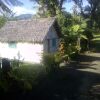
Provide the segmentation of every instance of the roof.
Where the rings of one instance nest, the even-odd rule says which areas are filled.
[[[10,21],[6,22],[6,23],[0,30],[0,41],[3,42],[9,42],[13,41],[20,42],[42,42],[44,39],[51,26],[54,24],[55,20],[55,18],[42,18],[38,19],[24,20],[14,21]]]

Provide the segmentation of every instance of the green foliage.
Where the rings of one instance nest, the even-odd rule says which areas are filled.
[[[35,82],[34,82],[38,76],[40,74],[44,74],[45,72],[45,68],[41,65],[37,64],[23,63],[24,64],[20,64],[20,67],[14,68],[13,69],[13,75],[17,76],[19,79],[22,79],[27,81],[32,84],[35,84]]]
[[[35,1],[36,2],[40,5],[42,6],[39,8],[38,14],[40,11],[41,14],[41,10],[43,12],[41,15],[40,13],[40,18],[42,14],[43,17],[43,13],[44,13],[44,16],[47,17],[53,17],[57,15],[58,15],[59,10],[61,12],[62,11],[64,2],[68,0],[32,0],[30,1]],[[46,8],[46,10],[43,9]]]
[[[22,6],[24,4],[20,1],[19,0],[5,0],[5,2],[1,0],[0,0],[0,11],[2,14],[5,14],[5,11],[6,13],[9,13],[9,14],[13,12],[11,10],[9,6],[13,5],[13,6]],[[10,5],[8,6],[8,5]]]
[[[59,64],[61,61],[62,63],[62,56],[58,51],[55,55],[55,62]]]
[[[11,72],[5,73],[2,72],[1,74],[2,76],[0,78],[0,91],[1,89],[0,93],[5,94],[9,94],[7,93],[12,94],[12,93],[15,94],[13,93],[18,94],[22,94],[30,91],[31,89],[32,91],[32,86],[28,81],[17,78],[19,77],[13,76],[15,75]]]
[[[93,38],[93,34],[92,30],[88,29],[87,28],[84,32],[84,33],[88,40],[92,40]]]
[[[12,95],[13,94],[17,95],[21,94],[19,95],[25,95],[23,94],[28,93],[33,90],[32,89],[33,87],[31,86],[35,86],[39,83],[37,82],[41,79],[37,79],[45,75],[46,74],[45,67],[41,66],[43,65],[36,64],[24,63],[19,66],[21,67],[14,68],[13,67],[11,71],[6,73],[2,72],[2,69],[0,69],[0,94],[2,93],[3,95],[8,94]]]
[[[43,55],[43,61],[42,62],[45,67],[46,67],[46,71],[49,72],[53,72],[55,69],[56,68],[58,67],[57,63],[55,59],[55,55],[53,54],[47,54],[49,53]]]
[[[19,67],[19,66],[21,63],[19,60],[15,59],[11,61],[11,66],[14,68]]]
[[[92,37],[93,38],[92,34],[93,33],[86,30],[93,29],[91,30],[95,29],[94,25],[95,27],[99,22],[99,20],[97,20],[100,16],[99,17],[100,10],[99,12],[100,8],[100,4],[99,0],[93,1],[94,0],[90,1],[92,0],[87,0],[90,5],[88,5],[90,9],[87,9],[91,11],[85,12],[86,11],[83,7],[82,2],[84,0],[72,0],[70,1],[74,1],[75,4],[73,9],[73,13],[71,14],[67,12],[62,9],[62,6],[65,0],[60,0],[62,1],[57,0],[48,0],[48,2],[47,2],[44,0],[35,0],[41,2],[40,4],[42,7],[46,7],[47,8],[46,12],[47,16],[46,17],[50,16],[48,17],[56,16],[58,23],[61,29],[62,34],[63,34],[62,38],[63,46],[63,50],[60,50],[59,53],[62,53],[57,55],[58,57],[57,61],[58,60],[62,60],[58,58],[62,57],[61,58],[64,56],[65,58],[66,54],[69,58],[70,56],[70,55],[76,52],[80,52],[82,48],[89,47]],[[80,12],[76,9],[79,8],[81,12],[79,13]],[[61,4],[61,8],[60,9],[60,4]],[[100,28],[96,29],[99,30],[99,29]],[[86,43],[86,45],[83,44]],[[93,4],[93,9],[92,7]],[[62,5],[61,3],[62,2]],[[83,42],[84,41],[86,42]]]
[[[63,50],[62,50],[60,50],[60,52],[63,58],[64,57],[67,55],[67,58],[71,56],[69,55],[71,55],[76,52],[80,52],[81,48],[81,44],[80,43],[82,38],[87,39],[86,35],[84,34],[83,33],[87,26],[87,20],[86,20],[82,17],[78,15],[72,15],[68,13],[60,13],[57,17],[59,25],[60,25],[62,33],[63,33],[63,38],[62,36],[61,45],[63,42]],[[63,55],[62,52],[62,51],[63,51]],[[60,48],[62,48],[61,46]]]
[[[46,66],[52,66],[53,65],[55,61],[54,56],[54,54],[51,54],[47,53],[49,54],[44,54],[43,57],[43,64]]]
[[[0,29],[6,22],[6,18],[2,16],[0,16]]]
[[[91,31],[88,27],[88,20],[90,19],[86,19],[80,15],[71,15],[71,16],[71,17],[66,17],[69,16],[70,16],[69,14],[66,13],[66,14],[61,13],[58,17],[58,21],[62,31],[63,35],[62,39],[64,46],[63,50],[64,54],[63,53],[62,57],[68,55],[66,56],[71,57],[71,55],[76,54],[78,51],[78,53],[82,51],[89,50],[89,48],[91,45],[91,39],[93,39],[93,35],[92,34],[93,32],[91,28]],[[61,26],[60,24],[61,22]]]
[[[81,52],[87,51],[88,49],[88,43],[87,39],[81,39]]]
[[[80,27],[79,25],[75,25],[71,27],[71,30],[76,33],[76,31],[77,33]]]

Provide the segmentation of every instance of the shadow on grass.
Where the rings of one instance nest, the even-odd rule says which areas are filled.
[[[76,100],[74,99],[78,96],[77,91],[78,93],[78,88],[81,83],[80,77],[82,77],[82,74],[78,71],[71,69],[67,68],[69,69],[64,69],[60,70],[57,72],[56,72],[53,74],[50,73],[48,77],[47,77],[43,80],[39,82],[40,84],[39,83],[37,94],[36,92],[36,91],[32,90],[36,93],[35,96],[34,94],[35,98],[41,99],[40,98],[47,100],[68,100],[66,99],[71,100]],[[37,88],[35,89],[37,90]]]
[[[100,84],[100,74],[96,73],[81,71],[77,69],[81,68],[82,69],[87,68],[89,67],[91,62],[93,61],[97,61],[98,60],[99,62],[100,58],[99,57],[84,56],[84,58],[83,60],[83,56],[79,56],[78,61],[77,63],[77,61],[75,62],[76,61],[73,62],[68,66],[61,69],[56,72],[52,73],[52,74],[50,73],[42,80],[39,81],[39,83],[35,89],[34,88],[31,96],[36,100],[39,100],[40,98],[44,100],[82,100],[84,99],[80,99],[78,98],[82,95],[85,95],[83,96],[87,98],[85,99],[83,100],[93,100],[97,98],[97,100],[99,100],[98,94],[94,93],[94,89],[96,88],[92,88],[98,84]],[[86,94],[81,94],[80,91],[80,87],[84,85],[85,84],[89,84],[89,86],[85,88],[88,88],[88,90]],[[83,79],[85,78],[89,80],[86,82],[85,80],[83,83]],[[88,62],[88,64],[81,64],[81,62],[86,63]],[[88,57],[88,59],[86,58]],[[94,63],[93,65],[95,65]],[[96,91],[98,91],[97,89]]]
[[[4,93],[0,91],[1,93],[0,92],[0,97],[4,99],[3,100],[7,98],[13,98],[15,100],[41,100],[39,99],[44,100],[77,100],[75,99],[78,95],[78,87],[79,87],[81,83],[82,73],[79,72],[79,71],[71,69],[67,68],[69,69],[61,69],[54,72],[51,72],[49,73],[45,76],[38,76],[38,78],[34,81],[37,81],[37,85],[36,83],[35,86],[33,82],[32,89],[31,91],[24,91],[21,86],[22,86],[23,82],[19,82],[16,80],[8,78],[10,79],[9,82],[13,84],[9,89],[9,91]],[[18,84],[20,83],[21,85]]]
[[[80,95],[84,95],[80,93],[80,87],[86,82],[83,82],[83,79],[88,77],[89,81],[91,81],[89,87],[88,91],[89,90],[87,94],[85,94],[85,97],[86,95],[88,99],[86,100],[94,100],[94,98],[99,98],[97,93],[94,94],[93,90],[96,89],[92,87],[95,86],[97,86],[97,84],[100,84],[100,74],[89,72],[81,71],[77,69],[82,68],[80,69],[88,68],[90,66],[91,62],[96,61],[100,61],[100,57],[85,56],[81,55],[79,56],[78,56],[76,61],[73,62],[69,65],[62,68],[56,69],[51,72],[50,72],[45,75],[46,74],[42,74],[38,75],[37,79],[35,80],[36,84],[33,83],[32,86],[32,90],[30,91],[24,91],[16,90],[21,87],[17,87],[16,85],[9,88],[11,90],[12,88],[13,92],[9,92],[5,94],[2,93],[1,98],[3,98],[3,100],[6,98],[11,98],[11,97],[15,100],[48,100],[79,100]],[[18,81],[14,82],[15,84]],[[12,81],[13,83],[12,79],[9,81]],[[13,88],[14,86],[14,90]]]
[[[86,55],[82,54],[84,55],[79,55],[76,57],[76,61],[79,62],[86,62],[87,64],[87,62],[100,61],[100,57],[93,56],[89,55]]]

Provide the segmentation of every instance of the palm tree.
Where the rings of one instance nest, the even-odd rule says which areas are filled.
[[[24,4],[18,0],[0,0],[0,11],[1,13],[6,12],[11,13],[11,10],[8,6],[14,5],[12,6],[18,6],[19,5],[20,6]]]

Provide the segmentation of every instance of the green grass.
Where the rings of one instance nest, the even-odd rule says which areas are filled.
[[[76,100],[71,98],[77,98],[75,96],[78,91],[78,89],[80,86],[82,77],[84,75],[77,71],[72,68],[69,67],[69,68],[58,69],[52,72],[47,72],[44,66],[37,64],[21,63],[20,67],[16,67],[12,68],[12,70],[10,74],[7,79],[3,78],[6,79],[3,81],[2,79],[0,82],[2,83],[1,88],[3,85],[4,89],[2,90],[6,89],[8,90],[3,92],[4,96],[7,93],[13,95],[14,91],[17,98],[17,94],[22,94],[22,97],[27,95],[28,93],[28,99],[24,99],[22,100],[27,100],[31,97],[29,96],[33,97],[31,100],[35,100],[34,99],[34,96],[36,96],[36,100],[41,100],[39,99],[48,100],[64,100],[64,98],[70,98],[69,100]],[[14,98],[14,100],[19,100],[15,98]],[[0,94],[2,93],[1,91]],[[21,90],[21,93],[20,92]]]
[[[44,66],[38,64],[34,64],[24,63],[19,66],[21,67],[15,68],[14,68],[12,72],[13,72],[14,76],[15,76],[20,79],[25,80],[32,83],[36,81],[34,80],[36,80],[38,76],[44,75],[46,73],[45,68]]]

